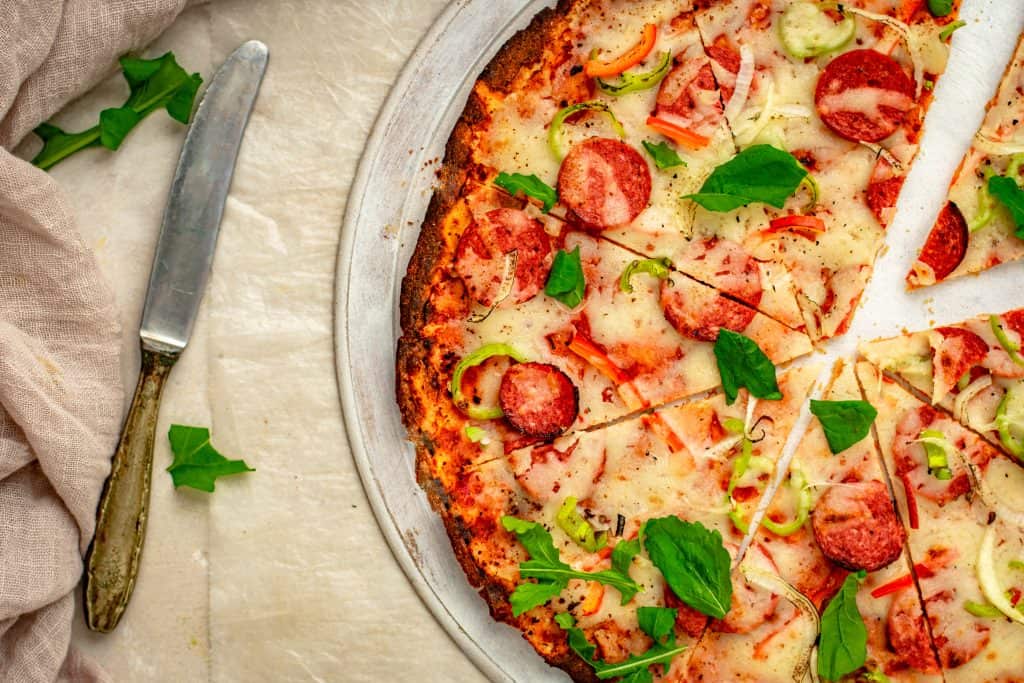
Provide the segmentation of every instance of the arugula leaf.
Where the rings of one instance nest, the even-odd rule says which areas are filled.
[[[1015,233],[1017,237],[1024,239],[1024,193],[1013,178],[1002,176],[992,176],[988,182],[988,192],[997,198],[1011,213],[1016,229]]]
[[[561,302],[570,308],[574,308],[580,304],[584,298],[586,283],[581,263],[580,248],[578,245],[571,253],[560,249],[554,259],[544,290],[545,294]]]
[[[493,184],[505,190],[514,196],[520,191],[525,195],[542,202],[544,213],[548,213],[558,201],[557,191],[552,187],[546,184],[535,175],[527,175],[516,173],[509,174],[502,171],[494,180]]]
[[[613,664],[594,659],[596,647],[587,640],[583,631],[576,627],[574,618],[569,613],[562,613],[555,616],[556,623],[567,632],[570,648],[593,668],[598,678],[602,680],[617,677],[623,677],[621,683],[650,683],[654,680],[648,668],[656,663],[668,667],[673,659],[686,650],[686,645],[676,645],[674,626],[677,610],[663,607],[640,607],[637,611],[639,626],[654,642],[653,646],[640,655],[632,655],[624,661]]]
[[[647,520],[641,532],[644,546],[653,564],[661,571],[672,590],[681,600],[704,614],[717,618],[723,618],[731,607],[732,585],[730,577],[730,557],[724,546],[720,531],[710,531],[699,522],[687,522],[673,516]]]
[[[621,604],[626,605],[642,588],[629,576],[627,563],[623,566],[628,571],[620,571],[621,562],[612,569],[598,572],[586,572],[572,569],[568,564],[562,562],[549,532],[542,525],[505,515],[501,520],[505,529],[515,534],[530,555],[530,559],[519,564],[521,578],[537,578],[537,583],[524,582],[517,586],[510,599],[515,617],[552,599],[565,589],[571,579],[594,581],[617,589],[622,597]]]
[[[766,203],[777,208],[783,208],[787,198],[793,194],[807,175],[807,170],[790,154],[769,145],[763,144],[749,147],[727,162],[719,166],[706,180],[698,193],[684,196],[687,200],[691,199],[709,211],[726,212],[754,202]]]
[[[628,577],[633,558],[640,553],[641,547],[639,538],[628,541],[622,540],[612,549],[611,560],[612,566],[614,570]]]
[[[644,148],[652,158],[658,168],[662,170],[682,165],[687,166],[686,162],[679,157],[678,153],[665,142],[661,142],[657,144],[644,140],[642,144]]]
[[[229,460],[219,453],[210,443],[210,431],[206,428],[172,424],[168,434],[174,459],[167,470],[171,475],[175,487],[186,486],[207,492],[214,492],[216,479],[222,476],[255,471],[242,460]]]
[[[189,122],[195,97],[202,80],[198,73],[189,75],[176,61],[173,53],[169,52],[158,58],[149,60],[126,56],[120,58],[123,74],[129,85],[130,95],[122,107],[105,109],[100,114],[98,125],[79,133],[68,133],[51,124],[43,123],[34,132],[44,141],[44,146],[31,162],[45,171],[79,150],[100,145],[111,150],[117,150],[128,133],[147,115],[162,108],[174,119],[184,124]]]
[[[817,400],[811,399],[810,404],[810,412],[817,417],[822,426],[832,454],[838,454],[866,437],[874,420],[877,416],[877,411],[870,403],[860,400],[832,401]]]
[[[859,582],[866,578],[866,572],[862,570],[856,573],[848,575],[838,593],[831,600],[822,615],[818,659],[818,675],[824,679],[831,681],[837,681],[863,666],[866,660],[867,630],[857,607],[856,598]]]
[[[783,397],[778,387],[775,367],[754,341],[743,335],[721,327],[714,347],[714,351],[728,405],[732,405],[736,401],[739,387],[745,387],[755,397],[771,400],[781,400]]]

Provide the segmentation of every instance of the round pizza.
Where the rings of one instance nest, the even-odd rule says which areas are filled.
[[[857,359],[836,364],[825,387],[813,390],[822,368],[802,358],[849,329],[921,139],[923,122],[959,20],[952,0],[856,0],[839,4],[806,0],[560,0],[507,42],[479,76],[449,140],[439,179],[403,284],[396,375],[399,407],[416,453],[417,478],[444,524],[459,562],[496,619],[516,627],[543,658],[578,681],[1024,681],[1024,501],[1024,415],[1024,309],[864,344]],[[916,287],[982,268],[985,251],[1024,255],[1024,193],[1014,140],[1023,91],[1003,85],[981,135],[984,159],[972,150],[933,233],[907,281]],[[1024,60],[1005,75],[1016,84]],[[810,424],[798,420],[809,401]]]

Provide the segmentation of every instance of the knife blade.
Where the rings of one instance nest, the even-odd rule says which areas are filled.
[[[148,515],[155,429],[164,382],[175,362],[188,344],[212,265],[220,225],[242,139],[268,63],[268,47],[259,41],[248,41],[235,50],[217,70],[199,104],[185,138],[166,205],[147,292],[140,329],[142,359],[140,376],[99,504],[95,536],[86,557],[85,590],[86,624],[94,631],[109,632],[116,627],[132,595],[143,548]]]

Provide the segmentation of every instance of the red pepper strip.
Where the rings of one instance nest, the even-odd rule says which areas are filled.
[[[905,491],[907,502],[910,528],[915,530],[919,528],[919,516],[916,498],[915,497],[913,487],[909,479],[908,473],[904,473],[898,477],[903,485]]]
[[[871,592],[871,596],[875,598],[879,598],[909,587],[913,585],[913,575],[909,573],[892,581],[877,587]],[[929,578],[935,574],[926,564],[919,563],[914,565],[914,570],[920,578]]]
[[[604,78],[618,75],[643,61],[654,48],[657,37],[657,26],[651,22],[643,26],[643,31],[640,41],[621,55],[609,61],[599,61],[591,58],[585,65],[585,73],[588,77],[595,78],[599,77]]]
[[[646,125],[677,143],[692,149],[700,149],[705,147],[710,144],[710,138],[696,133],[690,130],[660,118],[651,115],[646,121]]]
[[[630,382],[630,377],[609,358],[605,352],[583,334],[576,330],[568,346],[569,350],[575,353],[615,384],[617,392],[630,410],[639,410],[649,407],[648,403],[636,390]],[[685,449],[685,443],[657,413],[645,417],[644,422],[652,431],[664,440],[673,453]]]
[[[773,219],[770,223],[768,228],[761,232],[772,233],[790,230],[809,239],[815,239],[815,235],[824,233],[826,229],[824,221],[816,216],[796,215],[789,215]]]
[[[1020,601],[1023,594],[1021,590],[1015,587],[1009,588],[1010,596],[1010,601],[1012,606],[1016,607]]]
[[[568,348],[587,362],[615,384],[623,384],[629,381],[629,376],[610,359],[605,352],[589,339],[577,330],[569,344]]]

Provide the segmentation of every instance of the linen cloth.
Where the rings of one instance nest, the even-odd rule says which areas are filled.
[[[113,294],[102,280],[92,255],[77,235],[74,219],[58,185],[47,174],[9,153],[32,129],[111,72],[118,56],[148,44],[184,9],[187,0],[6,0],[0,3],[0,681],[104,680],[102,670],[69,650],[74,592],[82,571],[82,556],[93,534],[97,502],[116,442],[124,405],[120,374],[120,328]]]

